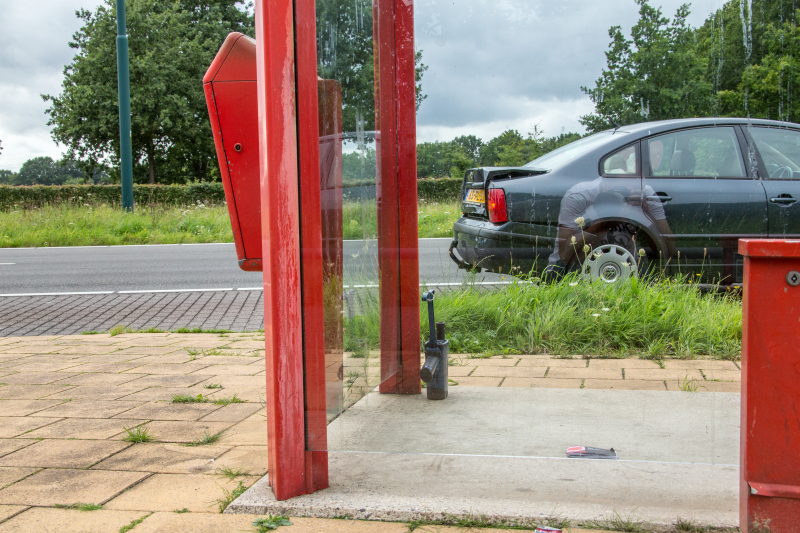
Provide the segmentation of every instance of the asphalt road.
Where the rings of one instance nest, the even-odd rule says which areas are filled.
[[[109,292],[130,291],[175,291],[261,288],[261,273],[244,272],[239,269],[233,244],[204,244],[200,245],[154,245],[46,248],[0,248],[0,295],[17,294]],[[436,239],[420,239],[420,272],[421,284],[454,283],[464,280],[464,271],[458,271],[447,252],[450,238]],[[345,241],[345,284],[368,284],[377,282],[375,242]],[[491,281],[500,276],[480,275],[484,281]]]

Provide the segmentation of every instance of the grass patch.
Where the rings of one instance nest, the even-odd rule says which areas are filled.
[[[134,520],[133,520],[128,524],[124,526],[119,529],[119,533],[126,533],[141,523],[153,513],[151,513]]]
[[[688,375],[686,375],[685,378],[679,381],[679,390],[686,392],[697,392],[700,386],[695,378],[689,379]]]
[[[206,389],[219,389],[223,388],[221,384],[215,383],[209,383],[203,386]]]
[[[102,509],[102,505],[98,504],[84,503],[75,503],[67,505],[61,504],[55,504],[54,507],[61,509],[70,509],[82,511],[93,511]]]
[[[247,490],[247,487],[240,481],[237,486],[231,490],[223,489],[223,498],[216,500],[220,513],[223,513],[228,506],[237,498]]]
[[[231,398],[221,398],[217,399],[212,403],[219,405],[226,406],[233,403],[243,403],[245,402],[236,395],[238,394],[234,394]]]
[[[126,434],[122,440],[133,443],[142,443],[154,441],[154,437],[146,426],[138,426],[131,428],[125,427],[124,430]]]
[[[583,522],[581,525],[588,528],[631,533],[642,533],[645,531],[644,526],[644,522],[634,517],[633,512],[626,516],[621,514],[614,510],[611,517],[605,518],[595,519]]]
[[[238,477],[248,475],[249,473],[239,468],[235,469],[226,466],[216,471],[215,474],[226,477],[231,480],[233,480]]]
[[[571,522],[567,519],[560,515],[553,515],[519,523],[491,520],[484,515],[476,514],[461,517],[445,513],[445,518],[438,520],[417,520],[407,523],[408,530],[412,532],[421,527],[430,525],[451,526],[466,529],[495,529],[531,531],[538,526],[542,526],[558,528],[567,528],[571,526]]]
[[[288,517],[281,515],[274,516],[270,515],[265,518],[259,518],[253,521],[252,524],[258,533],[265,533],[269,531],[272,531],[282,526],[291,526],[293,524]]]
[[[212,434],[206,430],[203,435],[190,443],[186,444],[186,446],[200,446],[213,444],[220,440],[220,439],[224,434],[227,430],[223,430],[216,433]]]
[[[80,333],[83,335],[93,335],[100,334],[100,332],[96,331],[88,331]]]
[[[195,396],[189,395],[172,395],[172,403],[188,404],[189,403],[206,403],[210,401],[208,397],[199,394]]]
[[[742,319],[741,301],[737,295],[726,293],[701,292],[694,286],[672,279],[645,280],[635,279],[612,285],[601,282],[584,282],[574,276],[557,283],[521,282],[486,291],[471,283],[436,295],[436,319],[446,323],[451,353],[481,354],[485,356],[519,353],[582,354],[588,357],[605,357],[618,358],[635,355],[658,360],[665,356],[684,358],[703,356],[733,360],[738,359],[741,353]],[[380,322],[380,306],[366,306],[363,314],[345,319],[345,350],[357,354],[369,347],[379,346]],[[421,335],[427,336],[427,308],[421,307]]]
[[[134,331],[127,326],[122,324],[114,326],[109,330],[110,337],[116,336],[120,334],[127,333],[133,333]]]
[[[179,514],[183,514],[188,513],[191,511],[187,508],[182,508],[184,509],[177,509],[173,511],[174,513]]]

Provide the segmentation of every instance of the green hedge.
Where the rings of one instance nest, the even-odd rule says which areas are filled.
[[[31,208],[51,204],[71,203],[76,205],[119,204],[121,197],[120,185],[10,186],[0,185],[0,209],[7,210],[14,208]],[[224,191],[221,183],[200,183],[185,185],[134,185],[133,189],[135,205],[151,205],[156,204],[181,206],[194,205],[199,202],[208,205],[224,203]],[[427,179],[418,181],[418,194],[420,199],[429,202],[455,202],[460,197],[461,179],[444,178],[442,179]]]

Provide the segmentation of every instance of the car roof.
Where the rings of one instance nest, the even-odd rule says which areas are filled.
[[[800,124],[790,122],[760,119],[716,117],[702,118],[676,119],[639,123],[622,126],[616,131],[644,136],[682,128],[703,126],[726,125],[743,125],[766,126],[800,129]],[[614,131],[612,128],[605,131]]]

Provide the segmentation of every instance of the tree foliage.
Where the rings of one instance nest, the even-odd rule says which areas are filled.
[[[210,179],[216,175],[215,150],[202,85],[202,77],[228,33],[234,31],[254,35],[254,19],[237,7],[235,0],[128,0],[126,4],[129,41],[131,89],[131,128],[135,181],[170,183]],[[91,174],[96,166],[109,164],[116,168],[119,160],[119,129],[116,58],[116,10],[113,0],[107,0],[94,11],[82,10],[75,13],[84,23],[69,45],[78,53],[65,68],[61,95],[42,95],[50,104],[48,113],[54,141],[67,147],[67,157],[75,160]]]

